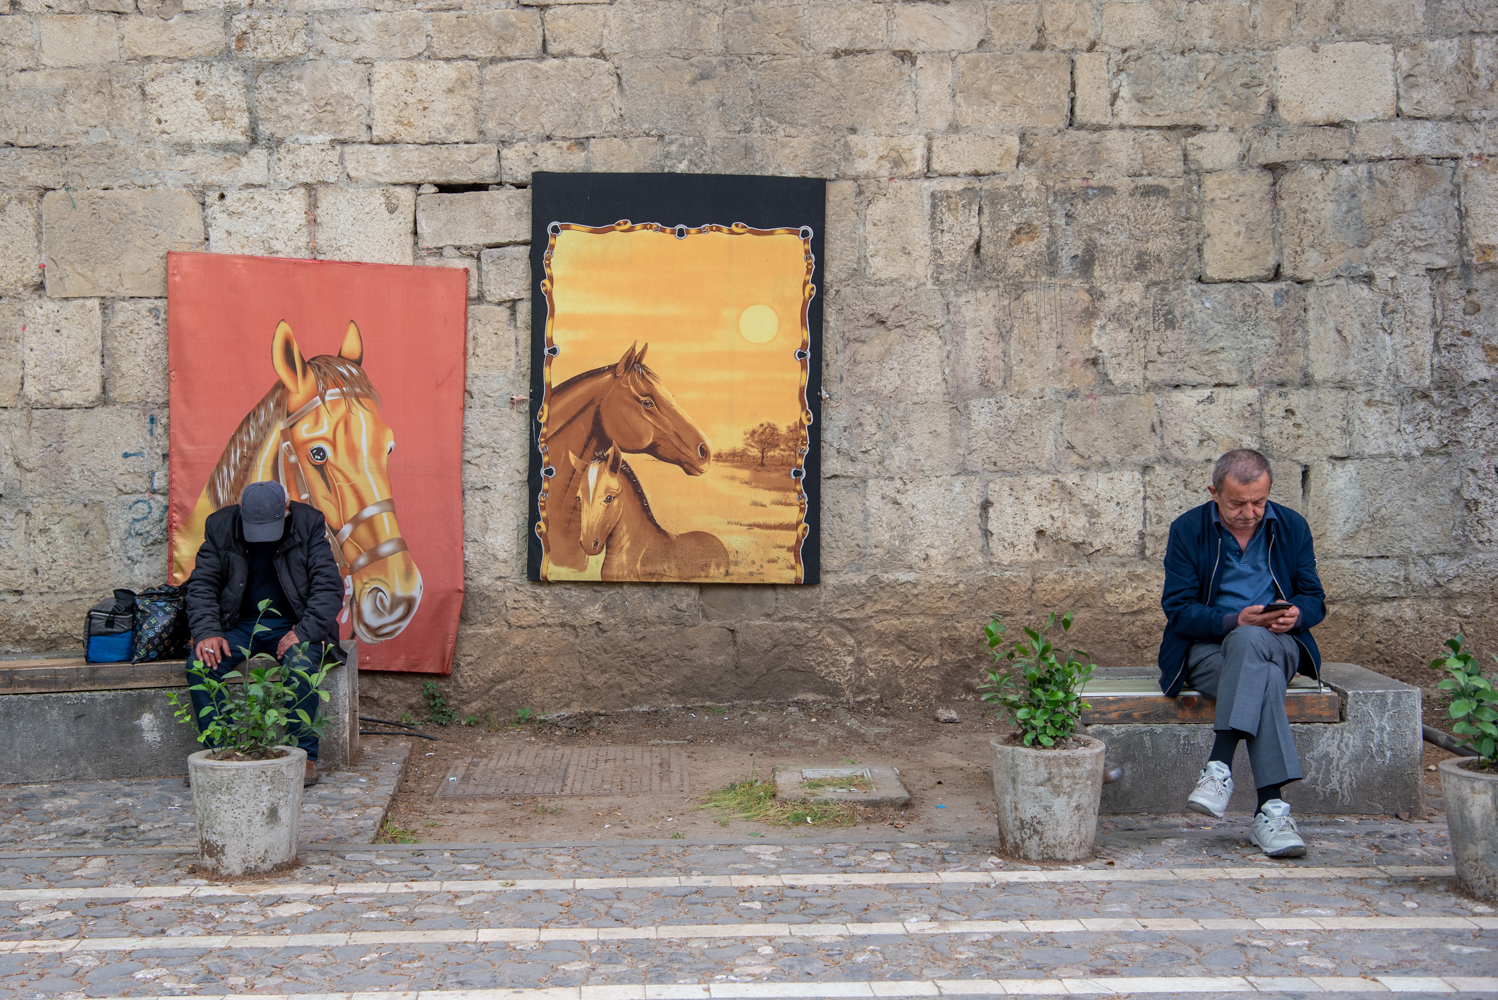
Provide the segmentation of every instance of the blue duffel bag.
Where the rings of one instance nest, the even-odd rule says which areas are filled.
[[[87,612],[85,633],[86,649],[86,661],[92,663],[109,663],[130,661],[134,632],[136,594],[128,589],[116,589],[113,597],[96,605]]]

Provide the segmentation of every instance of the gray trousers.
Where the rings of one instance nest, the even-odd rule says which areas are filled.
[[[1216,702],[1214,731],[1236,730],[1249,734],[1246,743],[1256,788],[1279,784],[1303,778],[1285,709],[1286,689],[1299,664],[1299,644],[1290,636],[1257,626],[1240,626],[1228,634],[1223,643],[1195,643],[1189,651],[1186,677],[1187,685]]]

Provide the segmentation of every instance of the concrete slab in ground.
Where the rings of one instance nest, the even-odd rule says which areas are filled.
[[[771,774],[777,798],[823,802],[843,802],[877,808],[900,808],[910,804],[911,796],[899,779],[899,771],[887,765],[866,765],[833,767],[799,764],[775,767]]]
[[[120,848],[196,848],[196,834],[191,792],[178,776],[0,786],[0,851]],[[318,785],[305,789],[300,821],[303,844],[368,844],[374,840],[397,787],[411,749],[405,740],[367,737],[360,762],[353,768],[324,774]]]

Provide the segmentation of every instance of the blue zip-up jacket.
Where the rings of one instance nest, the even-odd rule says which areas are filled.
[[[1176,697],[1184,686],[1186,661],[1194,642],[1222,642],[1227,635],[1222,615],[1212,609],[1218,595],[1222,562],[1222,539],[1212,520],[1214,501],[1210,501],[1179,516],[1171,525],[1164,562],[1165,578],[1161,603],[1167,620],[1159,652],[1160,686],[1167,696]],[[1297,625],[1288,633],[1299,643],[1301,653],[1298,671],[1319,679],[1320,655],[1310,630],[1325,618],[1324,591],[1317,572],[1312,538],[1308,523],[1298,513],[1270,502],[1277,518],[1266,520],[1270,572],[1278,598],[1296,605],[1301,610]]]

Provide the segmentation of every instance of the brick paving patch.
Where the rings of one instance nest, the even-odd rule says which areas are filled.
[[[598,747],[571,749],[518,749],[483,757],[471,757],[455,765],[436,791],[437,798],[498,798],[510,796],[543,795],[587,796],[596,795],[684,793],[690,792],[685,755],[677,748]]]

